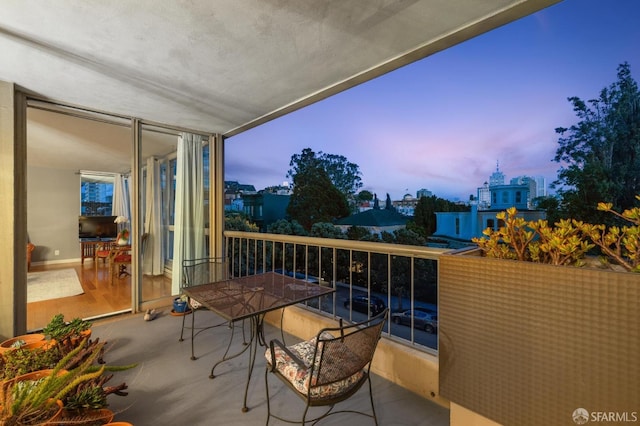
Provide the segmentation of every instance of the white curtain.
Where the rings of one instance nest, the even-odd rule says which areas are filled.
[[[123,216],[127,218],[128,222],[131,222],[130,205],[129,182],[129,178],[120,174],[114,174],[114,184],[112,208],[112,216]]]
[[[177,154],[175,202],[174,237],[172,279],[172,294],[179,294],[183,272],[182,267],[182,259],[195,259],[205,257],[205,235],[204,200],[204,174],[202,140],[200,136],[187,133],[182,133],[178,141]]]
[[[143,232],[146,236],[142,250],[142,272],[146,275],[162,275],[164,271],[164,257],[162,239],[162,195],[160,183],[160,165],[155,157],[148,157],[146,165],[145,214]]]

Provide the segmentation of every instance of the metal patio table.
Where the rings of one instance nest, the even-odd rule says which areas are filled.
[[[233,337],[233,332],[227,350],[221,359],[212,367],[210,378],[215,378],[214,370],[221,363],[241,355],[249,348],[249,360],[247,380],[244,396],[242,411],[247,413],[247,396],[248,390],[257,352],[258,345],[266,346],[263,331],[264,316],[269,312],[333,293],[336,289],[273,272],[265,273],[237,278],[190,287],[183,289],[184,293],[206,308],[233,323],[244,320],[249,320],[251,325],[250,341],[240,352],[227,356]]]

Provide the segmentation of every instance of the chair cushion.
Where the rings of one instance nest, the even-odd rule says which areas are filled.
[[[109,256],[110,252],[110,250],[98,250],[100,251],[96,251],[96,256],[99,257],[103,257],[105,258]]]
[[[274,351],[276,360],[276,370],[287,380],[292,384],[297,391],[305,395],[309,394],[309,386],[311,386],[310,398],[315,399],[323,399],[334,395],[338,395],[347,390],[357,383],[363,378],[364,374],[362,370],[351,376],[342,380],[332,383],[320,386],[316,386],[316,377],[310,378],[310,370],[301,368],[287,353],[280,348],[276,346]],[[289,346],[288,349],[300,359],[307,367],[311,366],[313,356],[316,343],[316,338],[315,338]],[[268,364],[272,364],[270,348],[266,350],[265,356]],[[334,337],[326,331],[320,336],[324,339],[330,339]],[[339,360],[341,364],[349,362],[349,357],[344,357]],[[316,364],[319,360],[319,354],[317,357]],[[329,362],[326,358],[323,362]],[[325,364],[324,368],[328,368]]]
[[[196,310],[201,308],[202,306],[202,304],[196,300],[191,298],[189,298],[189,305],[190,305],[192,309],[196,309]]]
[[[130,263],[131,261],[131,257],[133,257],[129,254],[119,254],[121,255],[116,255],[114,259],[114,262],[119,263]]]

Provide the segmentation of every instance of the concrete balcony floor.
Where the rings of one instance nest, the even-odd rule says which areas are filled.
[[[180,425],[265,425],[267,414],[264,375],[265,368],[264,347],[259,347],[248,395],[249,412],[242,414],[242,400],[247,376],[248,352],[217,367],[215,379],[209,379],[209,372],[214,363],[222,357],[231,332],[226,326],[209,329],[196,337],[195,342],[197,360],[191,361],[190,330],[185,330],[188,337],[182,342],[178,341],[182,318],[170,315],[170,308],[164,308],[154,321],[144,322],[142,314],[129,314],[95,322],[92,337],[108,342],[105,359],[109,365],[139,364],[135,369],[115,373],[107,385],[127,384],[129,395],[124,397],[109,395],[110,408],[116,413],[114,421],[127,421],[136,426],[173,424]],[[373,391],[380,426],[422,425],[439,426],[449,425],[449,410],[422,398],[378,376],[372,376]],[[303,412],[304,403],[274,377],[269,380],[273,411],[293,415]],[[351,414],[338,414],[321,421],[320,425],[374,425],[372,418]],[[357,394],[337,408],[369,409],[368,391],[363,387]],[[195,327],[223,322],[221,318],[209,312],[197,311]],[[266,324],[265,339],[280,338],[279,329]],[[242,348],[242,335],[237,328],[233,349]],[[288,345],[297,339],[284,335]],[[269,425],[285,424],[272,418]],[[187,324],[192,320],[188,315]]]

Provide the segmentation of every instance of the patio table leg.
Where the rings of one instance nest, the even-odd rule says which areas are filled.
[[[214,379],[216,377],[214,371],[218,365],[222,364],[222,363],[235,358],[239,356],[245,352],[250,348],[251,342],[254,339],[252,334],[251,339],[247,344],[244,332],[244,321],[243,323],[242,329],[243,335],[243,344],[244,348],[240,351],[230,356],[228,354],[232,344],[235,331],[235,323],[231,323],[232,330],[228,345],[222,358],[215,363],[212,368],[209,377],[210,379]]]

